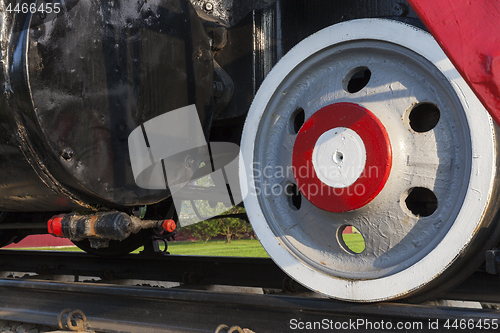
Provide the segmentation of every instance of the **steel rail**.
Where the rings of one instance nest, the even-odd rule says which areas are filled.
[[[123,280],[127,279],[161,281],[177,282],[194,285],[226,285],[256,287],[272,289],[284,289],[288,291],[296,291],[305,290],[292,280],[269,258],[250,258],[165,255],[159,253],[149,254],[131,254],[127,256],[118,258],[104,258],[77,252],[0,250],[0,271],[9,272],[27,272],[36,273],[42,276],[59,275],[70,275],[75,277],[75,281],[79,281],[83,277],[98,277],[106,281]],[[440,297],[441,299],[484,302],[500,303],[500,276],[477,271],[461,284]]]
[[[355,304],[323,299],[285,296],[219,293],[178,289],[174,288],[169,289],[80,283],[68,283],[13,279],[0,279],[0,319],[55,325],[59,314],[63,309],[79,309],[86,314],[88,329],[106,332],[136,332],[145,333],[168,332],[212,332],[221,324],[248,328],[255,332],[286,332],[301,324],[319,322],[323,324],[350,323],[352,332],[353,325],[363,322],[363,327],[357,329],[364,332],[385,331],[374,327],[384,322],[386,329],[391,322],[392,332],[401,323],[414,326],[410,329],[396,330],[403,332],[437,332],[429,325],[437,323],[442,328],[446,321],[460,320],[471,321],[500,321],[500,311],[456,308],[390,303],[366,304]],[[371,330],[367,323],[372,323]]]

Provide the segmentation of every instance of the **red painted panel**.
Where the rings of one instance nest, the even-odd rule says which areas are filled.
[[[75,246],[69,239],[55,237],[51,235],[32,235],[25,238],[17,244],[10,244],[4,248],[21,248],[42,247],[68,246]]]
[[[500,1],[496,0],[409,0],[410,4],[435,38],[458,70],[498,124],[500,124]]]

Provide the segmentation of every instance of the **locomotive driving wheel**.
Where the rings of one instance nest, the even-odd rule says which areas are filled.
[[[404,23],[382,19],[363,19],[341,23],[322,30],[301,42],[278,63],[262,84],[249,111],[242,137],[240,175],[247,213],[261,243],[275,262],[296,281],[313,290],[341,300],[367,302],[412,297],[417,300],[433,297],[463,280],[481,264],[485,251],[496,244],[499,232],[495,217],[498,210],[498,189],[496,127],[487,113],[429,33]],[[363,246],[353,248],[344,233],[352,227],[361,234],[357,237]]]

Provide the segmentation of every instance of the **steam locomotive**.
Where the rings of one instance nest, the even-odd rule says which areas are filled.
[[[107,256],[123,255],[149,242],[158,233],[166,238],[184,224],[181,214],[185,201],[206,200],[212,205],[221,202],[226,206],[243,205],[258,237],[273,260],[294,279],[311,289],[340,300],[364,302],[410,298],[416,301],[433,297],[462,281],[483,263],[485,251],[494,247],[500,239],[499,206],[497,125],[406,1],[256,0],[125,0],[117,1],[75,0],[0,1],[1,28],[0,166],[0,246],[17,242],[28,235],[48,233],[67,238],[89,253]],[[353,228],[363,236],[364,250],[355,252],[344,239],[344,230]],[[200,186],[198,179],[209,179],[210,186]]]

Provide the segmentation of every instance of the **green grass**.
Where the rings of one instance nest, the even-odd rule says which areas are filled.
[[[169,242],[168,246],[168,250],[171,254],[186,255],[222,256],[258,257],[269,257],[258,240],[248,240],[234,240],[228,244],[224,241],[213,241],[205,242],[201,241],[189,242]]]
[[[342,237],[344,241],[344,242],[349,249],[355,253],[361,253],[365,248],[365,242],[361,234],[357,233],[352,233],[354,234],[343,234]]]
[[[200,241],[196,241],[168,242],[168,250],[171,254],[182,255],[224,256],[257,257],[269,257],[258,240],[253,240],[245,239],[243,240],[234,240],[228,244],[224,241],[210,241],[206,242]],[[60,247],[56,248],[52,247],[32,248],[22,248],[22,250],[44,250],[67,251],[82,251],[75,246],[73,247]],[[142,252],[142,247],[133,252],[134,253]],[[164,250],[164,245],[160,242],[160,248]]]
[[[182,255],[224,256],[257,257],[269,257],[258,240],[243,239],[245,240],[234,240],[228,244],[223,240],[211,241],[206,242],[200,241],[192,241],[168,242],[168,250],[171,254]],[[349,249],[355,253],[361,253],[365,248],[365,243],[363,237],[357,232],[352,234],[342,234],[344,242]],[[53,248],[49,247],[39,248],[23,248],[23,250],[45,250],[68,251],[81,251],[80,249],[76,247],[67,247]],[[135,253],[142,251],[142,247],[134,252]],[[160,248],[163,249],[164,245],[160,242]]]

